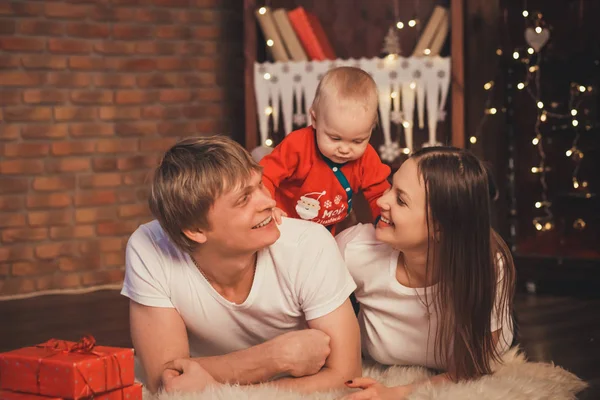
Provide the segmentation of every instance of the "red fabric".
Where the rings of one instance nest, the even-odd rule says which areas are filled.
[[[277,206],[287,213],[289,217],[310,220],[326,226],[331,226],[343,220],[348,214],[347,194],[318,151],[313,127],[307,127],[291,133],[268,155],[259,162],[263,167],[263,182],[277,202]],[[349,182],[355,197],[358,192],[362,191],[370,206],[374,219],[381,213],[375,202],[390,186],[387,180],[391,172],[389,167],[382,163],[378,155],[370,144],[361,158],[343,165],[341,169]],[[298,206],[300,211],[304,215],[299,215]]]
[[[101,400],[142,400],[142,384],[136,383],[134,385],[114,390],[100,394],[94,396],[94,399]],[[64,400],[60,397],[53,397],[23,393],[9,391],[7,390],[0,390],[0,400]]]
[[[134,384],[134,354],[133,349],[97,346],[87,340],[83,340],[78,343],[53,339],[47,342],[37,346],[23,348],[0,354],[0,389],[6,389],[21,392],[39,394],[48,396],[78,399]]]
[[[302,6],[288,12],[288,17],[294,30],[301,42],[310,60],[324,60],[328,59],[332,60],[336,59],[335,53],[317,17],[313,14],[308,12]]]

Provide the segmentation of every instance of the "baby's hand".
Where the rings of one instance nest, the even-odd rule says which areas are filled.
[[[287,213],[284,212],[284,211],[277,207],[274,207],[272,211],[273,217],[274,217],[277,224],[280,225],[282,222],[282,217],[287,217]]]

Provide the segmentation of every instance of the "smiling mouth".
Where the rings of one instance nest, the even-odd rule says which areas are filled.
[[[394,225],[391,221],[386,218],[382,216],[380,216],[380,221],[381,221],[391,226],[395,226]]]
[[[271,216],[270,216],[265,219],[265,220],[258,224],[252,227],[252,229],[256,229],[261,228],[267,225],[271,222],[273,217]]]

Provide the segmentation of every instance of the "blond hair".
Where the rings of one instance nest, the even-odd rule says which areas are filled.
[[[208,219],[209,210],[220,195],[249,180],[253,172],[262,170],[260,166],[256,163],[244,148],[230,138],[223,136],[186,138],[176,144],[166,152],[154,175],[149,198],[149,206],[151,211],[174,244],[184,251],[192,252],[198,244],[186,236],[183,231],[210,227]]]
[[[328,71],[319,82],[311,108],[314,112],[318,114],[319,110],[328,99],[334,98],[338,101],[349,101],[358,103],[363,105],[366,111],[373,111],[376,119],[377,111],[378,93],[376,84],[372,77],[366,72],[359,68],[346,66],[334,68]]]

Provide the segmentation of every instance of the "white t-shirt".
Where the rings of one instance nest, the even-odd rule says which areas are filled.
[[[307,328],[306,322],[327,315],[343,304],[356,287],[348,271],[332,236],[323,226],[307,221],[285,218],[279,227],[281,235],[276,243],[258,252],[254,281],[247,299],[241,304],[230,303],[214,289],[194,265],[188,254],[179,250],[170,240],[156,220],[140,226],[129,239],[126,252],[126,271],[124,285],[121,293],[139,304],[154,307],[175,308],[182,317],[188,332],[191,357],[199,357],[221,355],[254,346],[287,332]]]
[[[386,244],[375,239],[375,228],[371,225],[359,224],[340,233],[336,239],[351,274],[357,285],[355,294],[360,306],[359,317],[363,355],[385,365],[417,365],[444,370],[443,360],[436,362],[434,346],[438,319],[433,305],[428,306],[431,313],[430,324],[427,316],[428,312],[425,302],[425,293],[427,289],[427,302],[432,303],[436,285],[425,288],[409,288],[399,283],[396,278],[396,271],[399,252]],[[491,330],[494,331],[502,327],[508,327],[502,330],[503,337],[499,342],[501,352],[505,351],[512,341],[512,322],[508,311],[500,317],[492,315]]]

